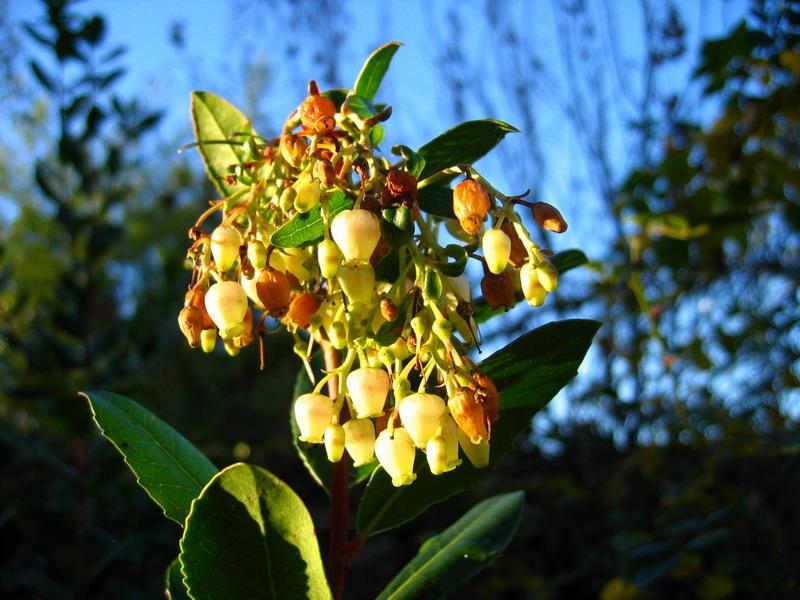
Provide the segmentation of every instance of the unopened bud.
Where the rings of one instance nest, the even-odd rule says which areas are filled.
[[[340,350],[346,348],[348,337],[346,328],[344,322],[339,321],[332,322],[328,331],[328,336],[329,340],[335,349]]]
[[[279,201],[279,206],[284,212],[288,211],[294,207],[294,203],[297,195],[297,190],[293,187],[287,187],[282,191]]]
[[[445,471],[451,471],[461,464],[461,460],[458,457],[458,449],[459,445],[458,438],[458,427],[452,417],[448,413],[440,419],[441,426],[446,446],[446,458],[447,462]]]
[[[480,230],[483,221],[491,206],[490,200],[486,191],[476,180],[466,179],[456,186],[453,192],[453,210],[464,231],[471,235],[475,234]]]
[[[445,440],[442,436],[438,435],[429,439],[426,445],[426,457],[430,470],[433,475],[438,475],[444,472],[447,468],[447,448]]]
[[[547,290],[541,285],[538,274],[538,270],[531,263],[527,263],[520,269],[520,280],[522,291],[528,303],[534,307],[538,307],[544,304],[547,294]]]
[[[552,292],[556,290],[558,286],[558,273],[554,266],[548,261],[544,261],[537,266],[537,275],[542,287],[549,292]]]
[[[240,352],[240,348],[233,344],[233,341],[230,339],[226,339],[224,342],[224,348],[226,352],[229,356],[233,357],[237,356]]]
[[[347,261],[368,261],[376,247],[380,238],[380,225],[378,217],[371,212],[363,209],[354,209],[341,212],[334,217],[331,226],[331,235]]]
[[[395,399],[395,402],[398,402],[410,394],[411,389],[411,385],[408,379],[402,378],[397,378],[393,381],[392,388]]]
[[[533,205],[532,211],[535,220],[539,226],[549,231],[557,233],[562,233],[567,230],[568,225],[559,211],[551,205],[545,202],[538,202]]]
[[[420,342],[427,333],[430,326],[430,318],[427,312],[420,312],[410,320],[411,327],[414,332],[417,344],[421,343]]]
[[[383,414],[383,409],[391,384],[390,377],[386,371],[376,368],[364,367],[352,371],[348,374],[346,380],[347,388],[355,409],[357,418],[371,418]]]
[[[321,274],[325,278],[331,278],[335,277],[342,260],[343,256],[339,248],[333,240],[325,239],[319,243],[317,250],[317,256]]]
[[[511,251],[511,242],[508,236],[504,232],[499,229],[490,229],[484,233],[482,240],[482,248],[485,261],[490,273],[498,274],[504,271],[508,263]]]
[[[255,240],[251,240],[247,246],[247,256],[250,263],[254,269],[259,270],[266,266],[267,258],[267,251],[265,246],[261,241]]]
[[[453,331],[453,325],[446,318],[439,318],[434,321],[432,328],[433,334],[445,343],[449,342]]]
[[[424,393],[417,393],[404,397],[399,403],[399,412],[403,425],[418,448],[424,448],[430,438],[434,436],[439,426],[439,421],[441,417],[447,410],[444,400],[436,395]]]
[[[296,196],[294,200],[294,208],[301,213],[306,213],[319,204],[321,193],[321,188],[319,183],[315,181],[308,181],[308,180],[298,186]]]
[[[209,328],[202,331],[200,335],[201,348],[204,353],[211,353],[215,349],[217,337],[217,332],[216,328]]]
[[[412,483],[416,478],[413,469],[415,454],[415,447],[409,435],[403,427],[397,427],[391,432],[387,429],[381,432],[376,439],[375,448],[375,453],[381,465],[390,477],[394,486],[398,487]]]
[[[239,249],[242,244],[242,239],[241,235],[237,229],[231,226],[219,226],[212,232],[211,239],[211,252],[218,270],[222,272],[230,270],[239,256]]]
[[[335,463],[341,461],[345,447],[345,432],[342,426],[337,423],[329,425],[325,430],[324,435],[324,443],[328,460]]]
[[[376,438],[374,425],[370,419],[350,419],[343,426],[345,434],[345,447],[348,453],[353,460],[353,466],[356,467],[367,464],[373,460]]]
[[[308,393],[300,396],[296,399],[293,409],[296,422],[300,431],[299,440],[311,443],[322,443],[324,434],[333,417],[334,405],[330,398],[321,394]]]
[[[307,142],[303,137],[295,135],[283,135],[280,140],[280,152],[284,159],[291,165],[297,167],[301,164],[307,149]]]

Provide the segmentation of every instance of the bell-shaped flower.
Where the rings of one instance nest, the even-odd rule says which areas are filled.
[[[368,261],[376,247],[380,236],[380,226],[378,217],[370,211],[363,209],[353,209],[341,212],[334,217],[331,226],[331,235],[343,254],[346,261]]]
[[[353,460],[353,465],[356,467],[367,464],[373,460],[376,438],[374,425],[370,419],[362,419],[356,418],[348,420],[343,426],[345,436],[345,448]]]
[[[383,430],[378,436],[375,443],[375,453],[382,467],[392,479],[392,484],[396,487],[412,483],[416,478],[413,469],[415,454],[415,448],[412,440],[407,431],[401,427],[397,427],[391,432],[387,429]]]
[[[348,374],[346,380],[347,388],[359,419],[379,416],[383,414],[383,409],[391,384],[389,374],[381,368],[364,367],[352,371]]]
[[[439,426],[441,417],[446,413],[447,409],[444,400],[436,395],[424,393],[416,393],[404,397],[399,403],[399,414],[404,427],[418,448],[425,448],[429,439],[435,435]]]
[[[211,285],[205,296],[205,306],[208,313],[214,323],[221,332],[227,332],[234,337],[239,334],[235,330],[244,320],[248,305],[246,293],[238,282],[230,281],[223,281]]]
[[[222,272],[230,270],[239,256],[239,249],[243,242],[242,237],[238,230],[234,227],[230,226],[219,226],[211,233],[211,252],[218,270]]]
[[[293,411],[300,433],[299,440],[311,443],[322,443],[324,435],[333,418],[334,405],[332,400],[327,396],[320,394],[308,393],[300,396],[295,400]]]

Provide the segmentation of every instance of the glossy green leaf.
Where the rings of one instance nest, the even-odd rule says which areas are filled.
[[[416,556],[404,567],[378,596],[378,600],[409,600],[438,599],[449,595],[496,559],[510,542],[520,523],[525,505],[524,492],[518,491],[490,498],[479,503],[465,514],[449,528],[425,541]]]
[[[139,484],[164,511],[165,515],[182,525],[189,512],[191,503],[217,471],[216,467],[181,434],[134,401],[118,394],[101,391],[92,391],[81,394],[87,399],[94,420],[103,435],[117,448],[136,477]]]
[[[303,502],[284,482],[260,467],[240,463],[225,468],[205,487],[192,506],[180,544],[181,550],[179,557],[185,583],[192,598],[237,599],[259,600],[264,599],[330,599],[331,595],[325,576],[313,522]]]
[[[296,214],[293,218],[275,231],[270,238],[271,245],[281,248],[304,247],[320,242],[324,237],[324,222],[322,216],[322,205],[319,204],[308,212]],[[346,195],[341,190],[336,190],[328,201],[328,215],[330,220],[342,211],[352,208],[354,204],[354,200]]]
[[[529,427],[531,418],[549,402],[575,375],[600,324],[596,321],[577,319],[550,323],[525,334],[481,363],[480,368],[496,382],[501,394],[500,420],[493,426],[490,465],[483,469],[475,469],[465,458],[460,466],[452,471],[436,476],[431,474],[422,454],[418,453],[415,462],[416,482],[396,489],[382,468],[375,470],[359,502],[357,517],[358,530],[363,534],[375,533],[396,527],[408,521],[430,506],[443,501],[459,492],[472,487],[491,473],[498,460],[511,449],[517,436]]]
[[[300,431],[293,416],[293,402],[290,414],[290,428],[294,445],[301,460],[311,476],[329,494],[333,464],[328,459],[323,444],[310,444],[299,440]],[[354,485],[368,479],[377,466],[377,460],[368,464],[357,467],[351,467],[350,474],[350,484]],[[293,393],[293,400],[301,395],[312,391],[313,387],[304,368],[299,370],[295,382]],[[321,374],[321,360],[314,360],[313,364],[318,375]]]
[[[354,88],[354,92],[365,99],[371,101],[373,100],[388,69],[391,61],[397,50],[402,44],[395,42],[389,42],[376,49],[366,60],[357,78]]]
[[[491,150],[510,132],[519,132],[516,128],[509,124],[501,121],[488,119],[464,122],[446,131],[423,146],[417,152],[425,158],[426,164],[420,176],[420,180],[444,169],[458,165],[471,164],[477,161]]]
[[[560,276],[568,271],[586,264],[588,260],[586,256],[582,251],[575,249],[570,249],[555,254],[550,260],[557,270]],[[484,323],[493,317],[503,314],[508,311],[503,308],[493,309],[487,304],[483,298],[479,298],[474,302],[475,308],[473,317],[478,324]],[[521,294],[515,299],[519,302],[524,300]]]
[[[453,211],[453,203],[452,199],[453,191],[450,187],[435,185],[431,185],[419,189],[417,199],[421,210],[435,216],[446,218],[455,219],[455,215]]]
[[[179,560],[176,558],[169,566],[165,574],[165,595],[168,600],[190,600],[183,582],[183,574],[182,574]]]
[[[191,112],[193,127],[198,149],[209,177],[218,191],[224,196],[228,196],[246,186],[238,182],[230,184],[226,181],[229,166],[242,163],[247,161],[247,150],[242,146],[243,136],[234,137],[234,133],[256,133],[250,122],[242,112],[223,98],[210,92],[196,91],[191,93]],[[217,142],[229,140],[231,144]],[[216,142],[211,144],[206,144],[202,142]]]

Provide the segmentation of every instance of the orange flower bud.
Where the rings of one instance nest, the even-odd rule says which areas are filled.
[[[483,405],[477,401],[472,390],[468,388],[457,388],[448,400],[448,407],[453,418],[458,426],[469,437],[472,442],[476,444],[489,439],[489,433],[487,429],[487,419]]]
[[[186,306],[179,312],[178,323],[181,331],[184,335],[189,343],[190,347],[195,348],[199,346],[201,341],[200,337],[203,329],[203,312],[199,309],[193,306]]]
[[[533,205],[532,212],[535,220],[539,226],[549,231],[557,233],[562,233],[567,230],[568,225],[559,211],[551,205],[545,202],[538,202]]]
[[[466,179],[456,186],[453,192],[453,210],[464,231],[472,235],[476,234],[480,229],[483,221],[491,207],[490,199],[486,191],[476,180]]]
[[[201,287],[197,286],[186,293],[185,300],[185,306],[192,306],[199,309],[203,315],[203,320],[202,329],[210,329],[215,327],[214,323],[205,307],[205,300],[206,290]]]
[[[518,269],[528,260],[528,254],[512,222],[505,219],[501,227],[502,231],[507,235],[511,243],[511,250],[509,260],[513,267]]]
[[[307,151],[307,143],[305,139],[299,136],[293,135],[283,135],[280,140],[280,152],[284,159],[291,165],[296,167],[300,165]]]
[[[258,297],[261,303],[270,316],[279,317],[284,313],[290,300],[290,289],[289,282],[285,274],[272,268],[268,267],[262,271],[256,283],[256,289]]]
[[[500,405],[500,395],[492,379],[484,373],[476,372],[473,376],[475,383],[474,393],[477,400],[483,405],[486,415],[490,422],[497,421]]]
[[[335,104],[328,98],[320,95],[309,95],[299,107],[299,113],[302,124],[307,129],[315,133],[320,134],[330,133],[335,127],[335,121],[334,116],[336,112]]]
[[[294,297],[291,302],[287,313],[284,319],[289,323],[298,328],[308,328],[311,316],[315,314],[321,305],[320,299],[315,295],[309,292],[302,292]]]
[[[502,307],[509,309],[514,307],[515,303],[513,280],[509,271],[504,271],[499,274],[493,274],[487,270],[481,282],[481,288],[484,298],[492,309],[496,309]]]

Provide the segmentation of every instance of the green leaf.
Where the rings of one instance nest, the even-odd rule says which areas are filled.
[[[464,164],[472,164],[489,152],[494,147],[510,132],[519,132],[516,128],[509,124],[501,121],[490,119],[466,121],[443,133],[420,148],[418,152],[426,161],[425,167],[418,178],[423,179],[446,168]]]
[[[304,368],[298,371],[294,386],[292,408],[290,412],[290,428],[294,445],[304,465],[312,477],[326,492],[330,493],[331,474],[333,465],[327,458],[326,452],[323,444],[310,444],[299,440],[300,431],[294,418],[293,403],[298,396],[312,391],[313,387]],[[377,466],[377,460],[359,467],[350,467],[350,485],[355,485],[369,478]],[[321,374],[322,365],[318,354],[312,362],[316,374]]]
[[[550,262],[555,266],[560,276],[568,271],[581,266],[587,263],[588,259],[582,251],[575,249],[570,249],[557,253],[551,257]],[[474,302],[475,309],[473,317],[478,324],[484,323],[493,317],[503,314],[507,312],[505,308],[492,309],[482,297]],[[523,301],[521,294],[516,301]]]
[[[180,569],[180,563],[177,557],[170,564],[165,574],[165,595],[168,600],[190,600],[183,582],[183,575]]]
[[[256,466],[239,463],[225,468],[215,476],[193,503],[180,544],[181,550],[179,558],[186,585],[192,598],[237,599],[331,599],[313,523],[304,504],[291,488],[266,470]]]
[[[191,95],[191,113],[195,138],[199,145],[197,147],[203,161],[208,176],[220,194],[226,197],[245,187],[238,181],[232,184],[227,183],[228,169],[230,165],[240,164],[247,161],[247,149],[241,145],[242,136],[235,137],[234,133],[247,133],[255,135],[255,131],[247,117],[233,105],[223,98],[210,92],[194,91]],[[231,144],[217,143],[228,139]],[[205,145],[204,142],[216,142]]]
[[[322,204],[318,205],[306,213],[298,213],[289,221],[279,228],[271,235],[270,242],[273,246],[281,248],[304,247],[317,243],[324,238],[324,222],[322,216]],[[328,218],[330,222],[338,213],[353,208],[354,200],[346,195],[340,190],[336,190],[328,201]]]
[[[198,450],[178,432],[134,401],[118,394],[102,391],[91,391],[81,394],[87,399],[94,420],[103,435],[115,446],[135,475],[139,484],[163,510],[166,516],[183,525],[192,502],[211,478],[217,473],[217,468]]]
[[[357,78],[354,88],[354,92],[358,95],[369,101],[373,100],[388,69],[391,61],[396,51],[402,44],[395,42],[389,42],[376,49],[366,60]]]
[[[453,203],[452,201],[453,189],[444,186],[432,185],[419,189],[417,197],[420,209],[432,215],[445,218],[456,219],[455,215],[453,211]]]
[[[408,521],[432,505],[443,501],[459,492],[472,487],[489,475],[500,458],[512,448],[515,440],[530,424],[531,418],[553,398],[559,390],[573,378],[600,324],[596,321],[577,319],[550,323],[525,334],[481,363],[479,368],[495,380],[501,395],[500,420],[493,426],[490,465],[483,469],[476,469],[465,458],[461,465],[452,471],[436,476],[430,473],[423,455],[418,454],[415,461],[416,482],[396,489],[382,468],[375,471],[363,493],[358,507],[357,524],[359,532],[367,535],[396,527]],[[518,369],[513,366],[514,361],[520,364]]]
[[[525,505],[524,492],[518,491],[486,499],[476,505],[445,531],[427,540],[413,559],[404,567],[378,596],[378,600],[417,600],[442,598],[450,594],[488,565],[505,549],[519,526]]]

